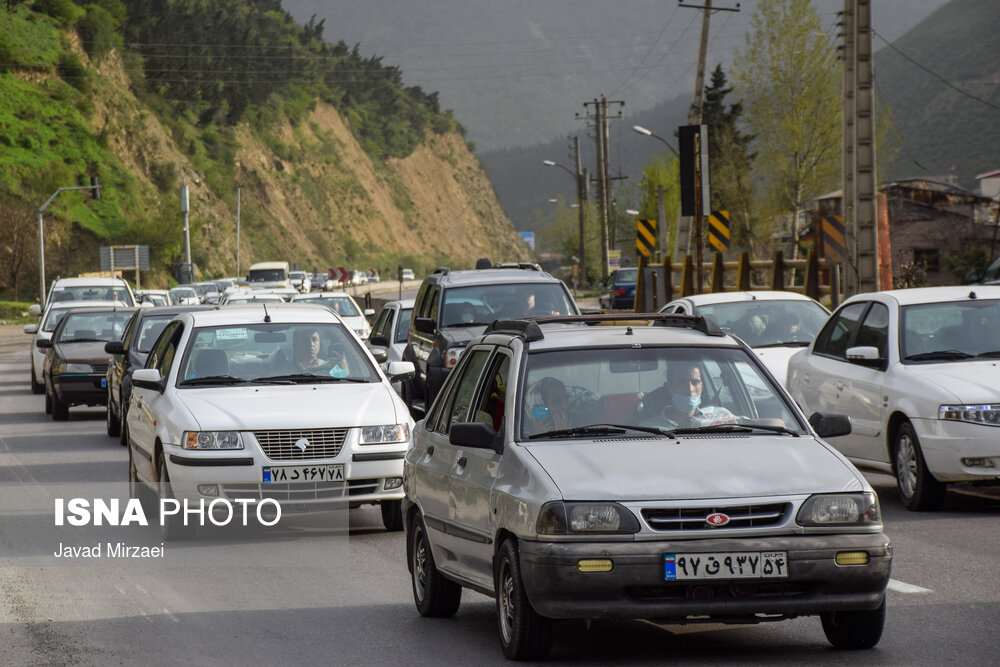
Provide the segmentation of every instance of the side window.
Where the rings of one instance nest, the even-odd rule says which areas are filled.
[[[390,336],[388,329],[393,310],[385,307],[381,312],[373,327],[372,333],[376,335],[386,336]]]
[[[880,303],[873,303],[860,328],[854,346],[872,346],[878,349],[880,359],[887,359],[887,353],[889,313],[887,306]]]
[[[861,302],[852,304],[841,309],[827,324],[818,336],[814,349],[814,353],[846,360],[846,350],[850,345],[858,326],[860,320],[865,310],[869,306],[868,302]]]
[[[686,311],[685,307],[682,305],[678,305],[674,307],[673,313],[678,314],[687,314]]]
[[[424,310],[430,290],[430,283],[424,283],[421,287],[415,300],[415,304],[414,313],[416,313],[416,317],[424,317]]]
[[[473,351],[473,355],[463,372],[454,385],[453,394],[450,398],[450,404],[443,407],[442,418],[440,424],[442,432],[448,432],[452,423],[466,421],[474,398],[475,391],[484,367],[490,355],[490,349],[478,349]]]
[[[166,357],[168,348],[181,326],[180,322],[171,322],[163,331],[153,346],[147,358],[145,368],[161,368]]]
[[[433,319],[437,326],[438,309],[441,290],[435,287],[431,296],[429,308],[427,310],[427,314],[423,316]]]
[[[495,357],[490,369],[486,375],[487,382],[480,398],[472,420],[484,423],[499,431],[503,422],[505,411],[505,402],[509,376],[510,358],[507,354],[501,353]]]
[[[136,323],[138,319],[138,311],[129,320],[122,337],[123,345],[125,349],[129,349],[130,343],[136,328]]]

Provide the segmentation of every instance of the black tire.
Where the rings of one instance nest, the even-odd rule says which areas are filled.
[[[51,416],[54,421],[68,421],[68,413],[69,405],[61,400],[54,393],[52,396],[52,405]]]
[[[120,426],[121,424],[118,415],[114,413],[110,389],[108,391],[106,413],[106,429],[108,436],[115,437],[120,437]]]
[[[824,632],[828,640],[835,648],[848,650],[867,649],[871,648],[878,644],[883,632],[886,610],[886,603],[884,598],[882,604],[875,610],[828,612],[821,614],[821,620]]]
[[[31,373],[30,384],[32,393],[38,395],[45,393],[45,386],[43,383],[36,381],[36,377],[34,371],[34,364],[32,358],[31,363]]]
[[[190,538],[194,531],[194,526],[184,524],[183,512],[176,514],[166,515],[161,518],[161,536],[167,541],[182,540]],[[173,498],[171,486],[163,452],[157,454],[157,475],[159,482],[159,499],[165,499]]]
[[[893,467],[897,482],[897,488],[904,505],[911,511],[927,511],[939,509],[944,502],[947,485],[935,479],[928,469],[915,432],[911,423],[907,421],[898,427],[893,440]]]
[[[396,532],[403,530],[403,521],[401,500],[386,500],[380,502],[380,507],[383,524],[387,531]]]
[[[508,538],[502,543],[494,561],[494,582],[496,594],[496,603],[498,631],[502,649],[507,658],[515,660],[540,660],[546,657],[551,647],[552,637],[552,620],[539,615],[532,607],[526,595],[520,572],[517,546],[513,538]]]
[[[435,564],[423,521],[419,515],[414,515],[409,536],[409,549],[411,580],[415,606],[421,615],[427,617],[451,617],[458,611],[461,601],[462,590],[459,585],[443,577],[438,571]]]

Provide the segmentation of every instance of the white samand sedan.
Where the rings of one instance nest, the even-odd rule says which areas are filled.
[[[854,428],[849,435],[829,441],[860,467],[894,474],[904,504],[911,510],[934,510],[943,503],[947,482],[1000,481],[1000,341],[996,335],[1000,324],[1000,286],[975,285],[886,291],[858,295],[849,299],[833,314],[812,345],[790,359],[787,388],[803,410],[848,413]]]
[[[371,327],[367,318],[376,314],[372,308],[362,311],[353,297],[345,292],[320,292],[297,295],[292,298],[292,302],[314,304],[324,306],[338,314],[342,321],[357,334],[359,338],[365,339],[370,335]]]
[[[166,326],[151,350],[144,369],[135,371],[126,424],[132,497],[148,499],[150,493],[195,505],[218,499],[260,501],[266,497],[280,501],[282,513],[327,509],[338,506],[380,503],[386,529],[401,530],[402,469],[413,423],[407,409],[357,337],[332,313],[322,308],[271,303],[180,313]],[[165,538],[183,537],[191,528],[168,514],[162,527]],[[398,362],[388,368],[394,380],[412,373],[412,363]]]

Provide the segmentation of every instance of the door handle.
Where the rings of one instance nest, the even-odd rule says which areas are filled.
[[[433,445],[429,445],[426,449],[426,455],[428,456],[432,456],[434,452],[435,449]]]
[[[467,463],[467,459],[464,455],[457,460],[457,467],[464,467]]]
[[[844,389],[844,383],[839,381],[836,384],[836,386],[839,391]]]

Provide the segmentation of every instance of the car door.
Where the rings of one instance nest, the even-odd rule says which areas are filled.
[[[879,364],[848,360],[844,376],[851,386],[845,412],[852,417],[852,433],[842,438],[843,442],[836,446],[851,459],[889,463],[888,452],[883,435],[883,428],[888,402],[885,385],[889,334],[889,308],[881,302],[873,301],[866,312],[851,346],[875,347],[879,352]]]
[[[110,400],[114,402],[116,408],[112,413],[120,415],[122,407],[119,402],[122,395],[122,380],[128,369],[130,357],[129,347],[134,336],[140,315],[139,310],[130,318],[122,337],[122,342],[124,350],[122,354],[111,355],[108,374],[108,393]]]
[[[154,480],[155,461],[154,460],[157,419],[168,411],[164,409],[172,398],[172,388],[167,388],[162,394],[156,390],[133,386],[126,418],[129,431],[129,441],[138,474],[145,479]],[[145,367],[159,370],[162,378],[167,378],[178,353],[179,340],[183,329],[181,322],[171,322],[164,330],[152,348]]]

